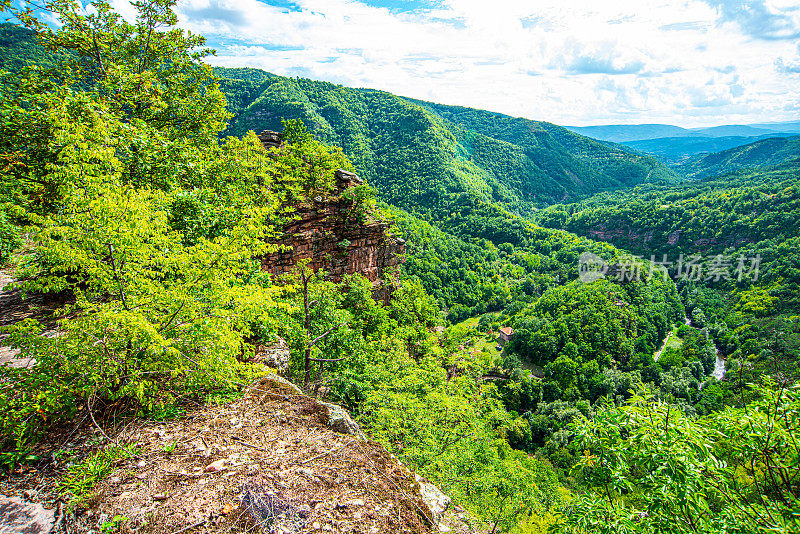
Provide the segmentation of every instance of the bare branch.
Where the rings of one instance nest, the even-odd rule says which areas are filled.
[[[113,245],[110,243],[107,244],[109,252],[111,264],[114,276],[119,288],[119,293],[123,306],[125,310],[130,311],[130,309],[127,303],[123,288],[123,286],[121,278],[117,271],[117,268],[114,256],[114,252]]]
[[[347,324],[344,322],[335,325],[331,327],[326,331],[322,334],[309,343],[310,347],[315,345],[317,343],[322,340],[326,337],[336,329]],[[318,359],[314,361],[319,361]]]

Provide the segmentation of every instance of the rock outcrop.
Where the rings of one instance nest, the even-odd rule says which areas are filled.
[[[55,520],[55,512],[51,510],[46,510],[40,504],[27,503],[16,497],[8,498],[0,494],[0,533],[7,534],[46,534],[52,531]]]
[[[387,532],[425,534],[437,531],[436,518],[441,516],[442,496],[427,485],[423,488],[412,472],[391,456],[382,445],[330,429],[331,421],[348,415],[344,410],[298,393],[299,388],[273,374],[256,382],[245,397],[221,406],[203,406],[187,417],[165,422],[146,422],[115,436],[120,443],[138,443],[138,456],[119,460],[110,474],[93,489],[95,495],[90,504],[92,514],[75,512],[70,518],[71,532],[98,531],[97,517],[126,516],[125,530],[145,534],[212,530],[220,532],[266,532],[290,534],[325,532],[345,534],[378,534]]]
[[[374,297],[385,302],[391,293],[392,287],[384,282],[385,275],[394,272],[394,268],[405,260],[405,242],[390,235],[388,222],[363,220],[354,201],[346,195],[347,190],[363,183],[357,175],[340,169],[335,173],[335,190],[326,198],[318,196],[297,207],[297,218],[289,222],[283,229],[284,236],[278,243],[292,248],[262,257],[262,269],[276,275],[290,272],[300,260],[309,259],[309,269],[326,271],[329,279],[338,282],[346,275],[360,273],[373,283]],[[280,146],[280,134],[266,130],[258,136],[266,148]]]
[[[445,494],[436,486],[426,479],[415,473],[415,480],[418,486],[421,497],[428,508],[434,525],[438,525],[441,521],[444,515],[451,503],[451,498]]]
[[[341,407],[337,405],[329,403],[321,402],[321,404],[327,413],[326,425],[334,431],[343,434],[351,435],[358,438],[363,441],[367,439],[358,423],[352,419],[348,412]]]
[[[251,361],[262,363],[279,373],[283,373],[288,369],[290,361],[290,349],[286,341],[282,337],[277,337],[276,341],[271,344],[258,344],[255,346],[254,355]]]

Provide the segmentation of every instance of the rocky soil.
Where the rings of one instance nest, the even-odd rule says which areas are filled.
[[[449,498],[408,469],[377,443],[334,431],[331,426],[359,431],[337,420],[343,413],[298,392],[293,386],[280,378],[265,378],[253,385],[243,398],[225,405],[201,408],[169,422],[135,421],[117,433],[104,429],[114,442],[110,444],[90,422],[66,441],[54,440],[48,446],[61,452],[37,450],[41,465],[20,467],[0,483],[0,493],[46,504],[51,509],[56,506],[56,482],[63,476],[66,465],[55,458],[68,458],[74,463],[101,447],[126,446],[133,454],[116,460],[112,470],[78,505],[67,506],[60,532],[98,534],[116,515],[124,518],[115,532],[145,534],[264,532],[277,533],[376,533],[480,532],[479,527],[469,528],[470,516],[462,509],[449,506]]]

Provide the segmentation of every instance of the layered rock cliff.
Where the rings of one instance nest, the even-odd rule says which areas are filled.
[[[335,189],[326,199],[318,195],[297,207],[296,218],[285,226],[280,244],[291,248],[262,257],[262,269],[276,275],[288,273],[302,260],[309,259],[308,268],[315,270],[324,270],[330,280],[338,282],[346,275],[360,273],[373,283],[375,299],[386,301],[390,295],[397,276],[395,267],[405,261],[405,241],[390,235],[389,222],[364,219],[355,201],[348,197],[347,191],[364,183],[357,175],[340,169],[335,173]],[[279,147],[281,142],[280,134],[266,130],[258,136],[266,148]]]

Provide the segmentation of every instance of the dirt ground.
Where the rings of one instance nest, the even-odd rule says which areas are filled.
[[[469,514],[457,507],[448,511],[439,525],[433,526],[431,512],[421,498],[414,475],[379,444],[332,431],[325,425],[327,412],[314,399],[300,395],[288,395],[282,392],[248,396],[223,406],[203,408],[170,422],[140,422],[112,437],[117,444],[135,447],[135,455],[115,462],[114,471],[92,490],[92,495],[66,515],[62,527],[68,533],[99,533],[103,524],[118,515],[126,518],[117,532],[147,534],[271,532],[284,534],[317,532],[373,534],[382,533],[479,532],[468,527]],[[22,467],[0,484],[0,492],[10,495],[28,495],[33,500],[55,503],[56,483],[64,468],[47,461],[37,470]],[[105,439],[89,424],[82,436],[76,436],[65,446],[76,445],[85,454]]]

